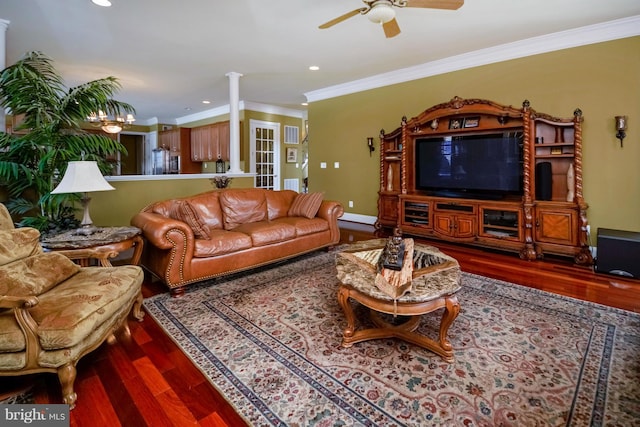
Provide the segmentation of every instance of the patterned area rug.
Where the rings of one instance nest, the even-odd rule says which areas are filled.
[[[466,273],[458,296],[462,310],[448,333],[455,352],[455,362],[450,365],[428,351],[395,339],[372,340],[343,349],[340,344],[345,320],[336,298],[337,285],[334,253],[320,252],[284,264],[191,287],[181,299],[164,294],[145,300],[146,309],[251,425],[330,426],[373,425],[444,426],[640,426],[640,316],[634,313],[584,302]],[[436,338],[442,310],[424,316],[418,331]],[[368,317],[361,306],[355,310],[361,320]]]

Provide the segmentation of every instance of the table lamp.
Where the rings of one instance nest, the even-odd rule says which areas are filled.
[[[84,211],[81,227],[77,230],[77,234],[90,235],[96,232],[98,228],[94,226],[89,214],[89,203],[91,199],[87,196],[89,192],[115,190],[104,178],[99,169],[95,161],[70,161],[63,177],[61,181],[51,194],[77,193],[84,193],[81,200]]]

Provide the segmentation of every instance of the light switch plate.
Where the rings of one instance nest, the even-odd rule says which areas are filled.
[[[324,169],[327,168],[327,163],[325,162],[321,162],[320,164],[320,168]]]

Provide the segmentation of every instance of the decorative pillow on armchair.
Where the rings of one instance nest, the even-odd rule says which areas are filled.
[[[0,266],[7,264],[11,262],[25,258],[34,254],[41,253],[42,249],[39,242],[40,232],[33,228],[25,227],[23,228],[0,230]]]
[[[174,200],[169,209],[169,217],[186,223],[192,230],[196,239],[210,239],[210,234],[208,229],[197,213],[188,201],[182,200]]]
[[[68,258],[61,254],[54,252],[48,252],[31,256],[21,259],[0,267],[0,295],[19,296],[37,296],[46,292],[67,279],[79,271],[80,267]]]
[[[310,219],[315,217],[323,200],[323,193],[316,192],[314,193],[301,193],[296,196],[291,205],[288,212],[288,216],[302,216]]]

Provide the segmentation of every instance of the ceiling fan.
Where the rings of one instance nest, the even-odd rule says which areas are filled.
[[[458,10],[464,3],[464,0],[362,0],[365,6],[354,10],[327,22],[319,26],[320,29],[326,29],[358,14],[366,15],[369,20],[375,23],[382,24],[386,37],[389,38],[397,36],[400,32],[399,26],[395,18],[395,12],[392,7],[400,7],[424,8]]]

